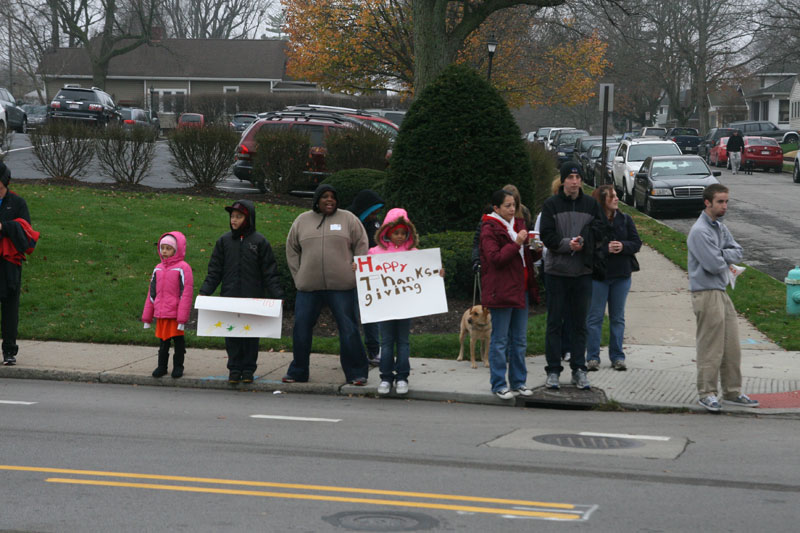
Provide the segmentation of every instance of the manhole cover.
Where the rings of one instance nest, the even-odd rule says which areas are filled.
[[[589,436],[574,434],[547,434],[533,437],[534,441],[546,444],[565,447],[574,448],[606,450],[613,449],[634,448],[645,446],[642,442],[632,439],[612,437],[593,436]]]
[[[433,529],[438,527],[438,521],[426,515],[418,513],[394,512],[343,512],[321,518],[326,522],[334,526],[356,531],[393,532],[400,531],[421,531]]]

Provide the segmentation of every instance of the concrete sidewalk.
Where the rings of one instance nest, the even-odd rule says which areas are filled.
[[[627,373],[610,370],[606,349],[601,350],[602,369],[588,374],[592,385],[592,391],[580,391],[569,385],[569,369],[562,374],[562,387],[558,392],[545,389],[544,355],[528,357],[528,386],[534,390],[534,397],[503,401],[490,393],[488,368],[471,369],[469,361],[455,362],[459,347],[454,345],[448,359],[412,359],[409,399],[505,405],[585,407],[612,400],[625,408],[655,410],[681,408],[697,411],[706,411],[697,404],[694,337],[695,325],[686,273],[650,248],[644,247],[638,256],[642,271],[634,274],[632,288],[627,301],[626,351]],[[185,376],[176,380],[168,376],[158,379],[150,377],[156,365],[156,349],[152,347],[34,341],[21,341],[17,366],[0,367],[0,378],[45,379],[179,387],[234,389],[227,381],[226,354],[224,350],[187,349]],[[760,399],[762,407],[753,409],[724,406],[723,411],[740,414],[767,414],[800,416],[800,352],[788,352],[775,345],[741,317],[743,391]],[[297,393],[375,395],[379,379],[377,368],[371,370],[367,387],[345,385],[337,355],[312,354],[309,383],[284,384],[280,381],[292,358],[291,353],[261,351],[256,382],[235,388],[288,394]]]

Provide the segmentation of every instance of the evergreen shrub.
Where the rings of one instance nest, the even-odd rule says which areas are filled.
[[[448,298],[471,299],[473,295],[474,278],[471,257],[474,232],[470,231],[449,231],[445,232],[424,235],[420,236],[420,249],[435,248],[440,248],[443,266],[445,270],[445,287]],[[410,214],[413,221],[415,216]],[[420,229],[415,220],[418,231]],[[475,220],[479,220],[476,215]]]
[[[559,170],[556,165],[556,160],[553,154],[547,151],[541,143],[530,143],[528,147],[528,152],[531,163],[531,172],[534,194],[533,203],[528,205],[534,219],[541,210],[542,205],[546,199],[552,195],[551,185],[554,178],[559,174]]]
[[[344,170],[334,173],[321,182],[333,186],[337,192],[338,206],[345,209],[352,204],[352,202],[358,192],[364,189],[370,189],[374,191],[383,198],[383,188],[386,177],[386,172],[384,171],[366,168],[355,168],[357,169]]]
[[[464,230],[464,220],[477,220],[494,191],[511,182],[517,186],[524,204],[533,206],[533,189],[530,160],[519,129],[503,99],[479,74],[465,66],[451,65],[418,96],[407,113],[393,149],[386,185],[387,203],[408,209],[414,215],[415,224],[424,231]]]

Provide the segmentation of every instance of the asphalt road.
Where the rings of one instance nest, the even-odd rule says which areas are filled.
[[[0,478],[3,482],[0,528],[5,531],[196,531],[437,531],[494,532],[590,530],[597,531],[792,531],[800,517],[796,443],[798,421],[709,415],[616,413],[538,410],[415,401],[29,381],[0,379]],[[630,444],[634,447],[575,448],[538,442],[555,434],[573,435],[560,441]]]
[[[744,262],[781,281],[785,278],[789,270],[800,264],[800,220],[797,199],[800,194],[800,184],[793,183],[791,173],[776,174],[757,170],[751,175],[740,173],[734,175],[730,170],[713,168],[722,171],[719,181],[730,189],[729,211],[723,219],[737,242],[743,246],[745,254]],[[687,234],[696,220],[696,215],[683,218],[664,217],[659,219],[672,228]]]

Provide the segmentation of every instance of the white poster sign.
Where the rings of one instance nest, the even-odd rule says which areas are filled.
[[[448,312],[444,283],[440,273],[442,265],[439,248],[364,256],[355,256],[357,288],[361,323],[369,323],[437,314]]]
[[[197,296],[195,306],[198,310],[197,336],[232,337],[258,337],[281,338],[282,312],[282,300],[201,296]]]

